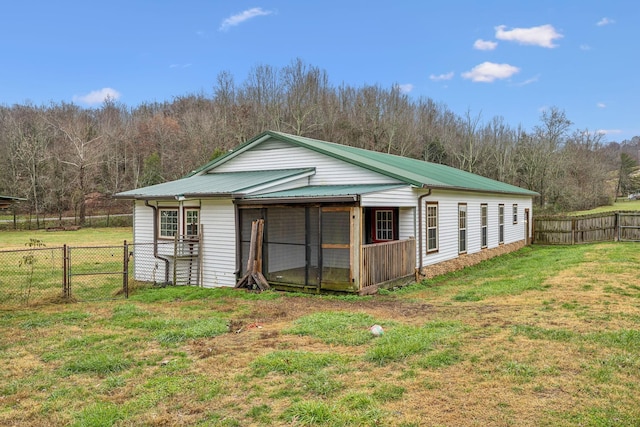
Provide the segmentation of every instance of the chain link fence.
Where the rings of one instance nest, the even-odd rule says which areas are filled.
[[[26,306],[38,303],[43,303],[59,301],[64,297],[63,293],[64,271],[63,267],[64,261],[64,247],[51,248],[33,247],[28,249],[0,251],[0,307]]]
[[[94,301],[127,298],[130,290],[135,287],[155,285],[165,285],[171,281],[170,263],[158,253],[158,245],[153,243],[128,244],[125,240],[124,245],[83,247],[76,246],[42,247],[34,240],[31,246],[26,249],[0,251],[0,309],[29,306],[66,301]],[[164,252],[171,253],[171,249],[167,247]]]

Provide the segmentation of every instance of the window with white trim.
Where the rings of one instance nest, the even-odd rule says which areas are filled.
[[[185,236],[199,236],[199,215],[200,211],[197,209],[188,208],[184,210],[185,218],[184,220],[185,224]]]
[[[488,245],[488,204],[481,204],[480,211],[481,209],[481,247],[485,249]]]
[[[501,204],[498,207],[498,214],[499,242],[500,244],[504,243],[504,206],[505,205]]]
[[[159,238],[172,238],[176,236],[178,231],[178,226],[179,220],[178,209],[171,209],[161,208],[158,213],[159,217]]]
[[[427,203],[426,210],[427,216],[426,220],[427,230],[427,252],[434,252],[438,250],[438,203]]]
[[[459,224],[459,253],[465,253],[467,250],[467,204],[458,204]]]
[[[517,224],[518,222],[518,205],[516,204],[514,204],[512,209],[513,215],[513,224]]]

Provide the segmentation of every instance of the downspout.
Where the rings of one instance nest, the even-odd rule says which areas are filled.
[[[145,200],[145,206],[150,207],[153,211],[153,256],[165,262],[165,279],[164,283],[165,285],[169,283],[169,259],[161,256],[158,253],[158,242],[157,238],[158,234],[157,232],[158,228],[158,222],[157,207],[150,204],[148,200]]]
[[[423,203],[423,199],[431,195],[433,189],[429,188],[427,193],[426,193],[418,197],[418,232],[419,236],[418,241],[419,261],[419,265],[416,274],[416,280],[417,282],[421,274],[423,265],[423,208],[422,210]]]

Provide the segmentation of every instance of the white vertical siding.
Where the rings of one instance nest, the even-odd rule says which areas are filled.
[[[406,186],[378,192],[365,194],[361,195],[361,206],[366,207],[416,207],[416,191],[409,185]]]
[[[431,265],[458,257],[458,203],[467,203],[467,253],[471,254],[481,251],[481,233],[480,210],[481,204],[488,204],[488,248],[493,248],[499,246],[498,226],[498,206],[504,203],[504,244],[514,243],[525,239],[524,209],[528,208],[531,212],[531,201],[529,197],[521,196],[448,191],[434,190],[431,195],[423,199],[422,220],[422,238],[423,242],[421,246],[424,266]],[[427,254],[426,249],[426,201],[438,203],[438,233],[439,251]],[[514,204],[518,204],[518,224],[513,224],[512,208]]]
[[[153,241],[153,216],[154,210],[150,207],[145,206],[144,201],[136,201],[134,207],[134,242],[144,243]]]
[[[400,207],[399,210],[399,224],[398,239],[403,240],[413,238],[417,239],[417,213],[415,207]]]
[[[143,201],[136,201],[134,207],[134,244],[133,248],[134,256],[133,260],[134,264],[134,278],[139,281],[164,283],[167,271],[168,271],[166,263],[162,260],[154,257],[154,231],[153,227],[154,219],[154,209],[145,205]]]
[[[203,264],[203,286],[207,287],[228,286],[235,286],[236,257],[235,208],[230,199],[223,200],[206,200],[202,201],[200,216],[202,234]],[[144,205],[144,201],[136,201],[134,209],[134,258],[135,265],[134,272],[136,280],[164,282],[166,267],[165,260],[153,257],[154,250],[153,209]],[[160,244],[158,253],[173,256],[173,244],[164,245]],[[169,280],[171,280],[172,266],[170,263],[169,268]],[[160,243],[172,242],[160,239]]]
[[[203,287],[234,286],[236,281],[235,271],[236,267],[236,234],[235,207],[230,199],[221,200],[203,200],[201,208],[202,243],[203,253]]]
[[[385,183],[397,183],[398,181],[377,173],[304,148],[279,141],[270,140],[261,144],[258,149],[249,150],[226,162],[215,169],[216,172],[228,172],[257,170],[305,168],[312,167],[316,168],[316,174],[310,178],[310,185],[370,184]]]

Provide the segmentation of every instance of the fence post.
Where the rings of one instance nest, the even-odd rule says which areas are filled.
[[[128,299],[128,280],[129,260],[129,256],[128,245],[126,240],[124,240],[123,251],[123,291],[126,299],[127,297]]]
[[[63,298],[65,299],[69,299],[70,295],[69,296],[68,281],[68,265],[67,250],[67,246],[65,243],[63,246],[63,252],[62,256],[63,260]]]

